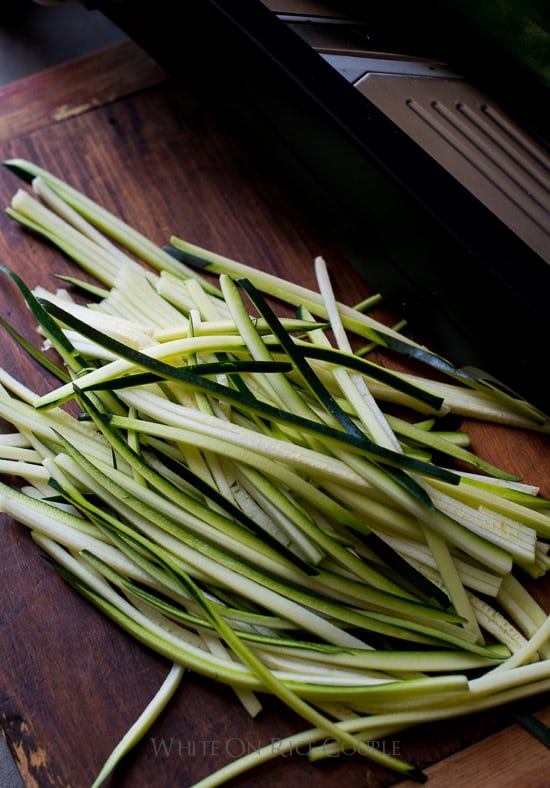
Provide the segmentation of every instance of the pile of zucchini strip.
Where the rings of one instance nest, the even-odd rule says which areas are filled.
[[[11,160],[5,165],[31,183],[34,193],[20,188],[5,212],[20,224],[54,244],[96,282],[67,277],[67,286],[53,293],[40,286],[31,291],[11,267],[1,267],[6,286],[16,289],[35,319],[45,346],[32,347],[2,318],[2,325],[58,381],[43,394],[32,391],[6,370],[0,370],[0,417],[13,427],[0,441],[0,471],[21,484],[0,483],[0,510],[31,530],[34,540],[68,582],[122,628],[173,663],[165,685],[98,774],[98,786],[156,718],[177,687],[186,668],[231,686],[252,717],[262,711],[257,693],[272,693],[311,726],[297,736],[234,761],[198,784],[217,786],[259,763],[307,745],[312,762],[351,749],[402,775],[423,781],[423,772],[368,743],[424,722],[465,715],[539,694],[550,689],[550,620],[520,578],[543,579],[549,567],[550,505],[534,488],[469,451],[467,435],[438,429],[439,417],[452,413],[547,433],[549,424],[534,408],[463,374],[448,362],[363,311],[336,302],[324,260],[315,259],[318,293],[172,237],[169,250],[160,248],[69,185],[29,161]],[[434,377],[393,372],[352,349],[351,335],[424,363]],[[283,304],[284,317],[275,313],[272,301]]]

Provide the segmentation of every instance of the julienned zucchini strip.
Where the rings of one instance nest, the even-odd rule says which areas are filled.
[[[73,372],[79,372],[88,366],[85,360],[67,339],[63,332],[59,330],[55,321],[43,308],[22,279],[12,270],[1,264],[0,265],[0,271],[10,277],[15,283],[23,296],[28,307],[37,321],[45,331],[53,346],[58,352],[66,366]]]
[[[51,360],[48,356],[29,342],[13,327],[3,318],[0,315],[0,324],[16,341],[25,351],[28,355],[35,359],[46,370],[62,382],[69,382],[71,378],[67,372],[55,362]]]

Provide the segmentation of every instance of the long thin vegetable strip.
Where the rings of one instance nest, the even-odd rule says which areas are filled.
[[[402,450],[392,430],[362,377],[349,375],[346,370],[339,368],[334,371],[334,377],[348,399],[354,406],[358,417],[364,424],[372,438],[380,444],[397,451]],[[332,331],[339,349],[349,353],[353,351],[346,333],[341,319],[329,276],[326,264],[323,258],[317,257],[315,261],[315,269],[320,292],[324,301]]]
[[[181,665],[173,665],[162,685],[142,713],[125,734],[109,756],[93,783],[91,788],[99,788],[126,754],[140,741],[145,733],[164,710],[179,686],[185,670]]]
[[[93,303],[88,306],[93,310],[126,317],[130,317],[143,324],[146,320],[149,327],[157,332],[179,325],[183,327],[188,325],[188,319],[181,311],[170,304],[158,292],[158,277],[145,271],[138,276],[134,270],[124,266],[117,273],[116,279],[107,296],[98,303]],[[147,311],[144,315],[143,304],[148,303]]]
[[[469,484],[465,477],[457,487],[453,487],[453,496],[470,506],[475,507],[485,506],[494,511],[509,516],[528,527],[533,529],[542,537],[546,539],[550,538],[550,518],[547,513],[537,511],[531,507],[525,507],[505,495],[497,494],[492,490],[476,485]],[[447,492],[447,488],[436,483],[432,486]]]
[[[507,408],[503,402],[496,400],[491,391],[477,390],[472,390],[444,381],[433,379],[428,380],[421,375],[405,372],[401,375],[406,379],[421,386],[428,386],[434,395],[438,395],[442,397],[451,412],[457,415],[483,421],[505,424],[524,429],[530,429],[546,433],[550,433],[550,421],[546,419],[531,419],[528,414],[516,411],[512,408]],[[404,402],[404,397],[381,382],[373,381],[370,387],[376,397],[389,402]],[[410,399],[406,399],[405,404],[412,405]]]
[[[264,361],[269,361],[273,359],[272,353],[258,332],[254,322],[245,308],[238,292],[236,284],[228,276],[221,276],[220,281],[221,288],[235,324],[254,359]],[[310,408],[296,388],[291,385],[285,376],[280,375],[275,378],[271,377],[266,383],[274,399],[280,407],[290,407],[293,411],[307,418],[316,418]]]
[[[303,359],[301,364],[297,366],[297,370],[313,394],[318,397],[321,403],[335,420],[349,434],[359,439],[363,438],[363,433],[356,423],[348,417],[347,413],[341,409],[338,403],[322,385],[307,360]],[[287,333],[283,329],[276,316],[260,293],[249,280],[240,280],[239,284],[251,299],[256,307],[267,321],[274,333],[281,343],[285,351],[290,358],[296,359],[296,353],[294,343]]]
[[[26,351],[29,355],[38,360],[43,368],[63,382],[69,381],[70,377],[64,369],[54,362],[44,353],[29,343],[22,335],[0,316],[0,324]]]
[[[453,444],[439,433],[418,428],[403,419],[388,414],[387,419],[389,424],[396,434],[434,450],[448,455],[457,461],[466,463],[495,477],[513,481],[518,480],[516,476],[505,471],[483,460],[472,452]]]
[[[33,290],[33,295],[40,301],[48,300],[79,318],[84,322],[100,331],[105,331],[111,336],[137,349],[144,348],[156,344],[153,327],[145,325],[143,321],[130,320],[128,314],[121,316],[106,315],[101,311],[90,308],[71,301],[56,294],[50,293],[43,288],[38,287]]]
[[[467,588],[490,597],[497,597],[503,582],[503,578],[487,571],[483,568],[473,564],[461,557],[455,556],[455,563],[463,585]],[[421,567],[420,574],[427,574],[430,569],[436,569],[435,560],[427,544],[423,541],[410,540],[391,534],[385,537],[398,553],[407,557],[408,561],[417,567]]]
[[[63,334],[57,330],[57,326],[54,320],[48,316],[30,290],[17,274],[1,264],[0,271],[10,277],[16,284],[22,293],[26,301],[34,316],[39,322],[42,328],[48,331],[48,337],[66,365],[72,371],[77,373],[88,366],[86,362],[64,338]]]

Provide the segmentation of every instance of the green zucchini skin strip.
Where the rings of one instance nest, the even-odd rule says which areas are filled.
[[[361,357],[347,353],[336,348],[325,348],[303,341],[296,341],[296,349],[301,352],[304,358],[309,358],[329,362],[361,373],[379,382],[384,383],[417,400],[427,405],[435,411],[439,411],[444,403],[443,398],[401,378],[398,373],[395,373]]]
[[[10,277],[18,287],[33,315],[37,321],[46,332],[53,345],[70,368],[75,369],[81,369],[87,366],[85,359],[78,353],[59,328],[57,324],[43,307],[39,300],[34,295],[23,280],[13,271],[4,265],[0,263],[0,271]]]
[[[186,371],[199,377],[203,376],[224,374],[233,375],[251,372],[271,373],[288,372],[293,368],[290,363],[277,361],[263,362],[240,360],[222,360],[217,362],[190,364],[185,367]],[[164,379],[162,375],[150,373],[137,373],[98,383],[86,387],[86,391],[113,390],[146,385],[153,382],[158,382]]]
[[[29,356],[37,361],[40,365],[63,383],[69,382],[71,378],[64,370],[47,356],[26,340],[19,332],[0,316],[0,324],[15,340],[25,351]]]
[[[350,355],[338,350],[321,348],[310,343],[304,342],[296,344],[296,351],[302,355],[304,359],[310,358],[324,361],[357,371],[379,381],[392,385],[401,392],[410,396],[438,411],[443,404],[443,399],[408,382],[387,370],[359,357]],[[191,373],[199,375],[218,374],[223,373],[230,374],[246,372],[290,372],[293,367],[289,362],[279,361],[268,362],[229,360],[221,360],[207,364],[188,365],[186,369]],[[124,383],[125,378],[117,382],[111,381],[96,385],[95,389],[126,385],[131,386],[130,382]],[[280,348],[270,343],[270,349],[276,354]],[[138,381],[135,385],[141,385],[148,381]],[[159,378],[151,377],[151,381]]]

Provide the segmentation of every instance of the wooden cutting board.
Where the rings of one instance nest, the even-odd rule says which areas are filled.
[[[321,253],[328,262],[340,300],[355,303],[370,290],[288,197],[214,119],[205,103],[176,84],[134,44],[126,43],[0,89],[0,158],[28,158],[77,186],[161,245],[175,234],[236,259],[266,268],[314,288],[313,257]],[[67,587],[43,559],[23,528],[3,518],[0,529],[2,590],[0,656],[0,723],[26,786],[89,787],[112,748],[144,708],[166,675],[170,665],[127,637]],[[110,784],[135,788],[188,786],[231,759],[303,728],[299,720],[268,698],[259,719],[250,720],[231,691],[189,673],[161,719],[121,767]],[[550,785],[550,752],[514,722],[513,709],[500,711],[400,734],[383,746],[426,769],[432,786],[535,787]],[[299,751],[255,771],[236,782],[240,786],[332,786],[338,782],[382,788],[396,779],[352,754],[319,767],[309,764],[305,753]],[[476,450],[488,460],[524,477],[550,496],[550,439],[506,428],[467,423]],[[57,251],[29,235],[5,216],[0,216],[0,262],[16,270],[29,285],[54,282],[50,275],[74,271]],[[1,364],[40,391],[47,384],[10,339],[2,335]],[[0,309],[30,339],[35,341],[34,325],[9,282],[0,287]],[[11,172],[0,171],[0,204],[5,207],[21,184]],[[549,725],[548,697],[534,699],[530,706]],[[547,582],[536,592],[550,610],[550,590]]]

